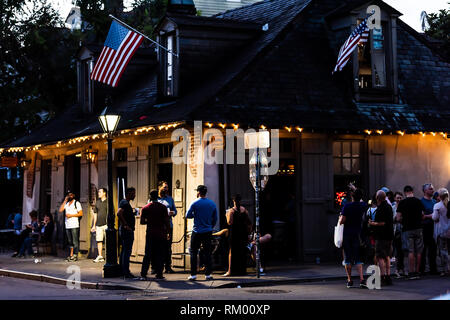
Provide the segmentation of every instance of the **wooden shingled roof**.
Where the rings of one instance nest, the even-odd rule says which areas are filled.
[[[400,20],[397,27],[399,103],[355,103],[352,91],[353,84],[351,68],[347,67],[343,72],[331,75],[341,42],[329,27],[324,17],[341,6],[334,0],[265,0],[245,7],[237,8],[209,18],[191,16],[182,22],[195,21],[196,25],[204,23],[218,25],[236,20],[242,25],[268,27],[243,48],[215,67],[206,79],[193,90],[169,104],[156,106],[156,67],[153,74],[147,74],[116,101],[113,107],[124,114],[119,129],[179,121],[199,120],[217,122],[247,124],[253,126],[263,123],[269,127],[281,127],[287,125],[298,125],[305,128],[355,131],[373,128],[386,130],[429,131],[450,131],[450,65],[447,59],[437,54],[424,38]],[[71,119],[70,115],[62,116],[47,125],[54,129],[42,127],[31,135],[7,144],[13,146],[31,145],[45,141],[57,141],[62,138],[101,131],[96,118],[73,126],[65,126],[65,119]],[[355,0],[353,5],[361,5],[361,1]]]

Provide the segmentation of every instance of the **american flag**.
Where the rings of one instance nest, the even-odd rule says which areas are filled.
[[[113,20],[109,32],[102,51],[97,61],[91,74],[91,79],[116,87],[127,65],[134,53],[140,45],[144,37],[132,31]]]
[[[352,53],[359,43],[364,43],[368,41],[369,33],[369,29],[367,23],[368,17],[362,21],[351,34],[342,47],[341,47],[335,68],[333,72],[340,71],[342,70],[350,58],[351,53]]]

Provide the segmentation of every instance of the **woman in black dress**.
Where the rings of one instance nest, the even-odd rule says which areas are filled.
[[[229,227],[229,232],[228,237],[230,250],[229,251],[229,257],[228,270],[223,276],[229,276],[231,275],[238,276],[246,274],[246,266],[248,250],[247,246],[248,244],[248,236],[251,229],[251,222],[248,215],[248,211],[240,204],[241,200],[241,196],[237,193],[233,198],[233,207],[227,211],[226,216]]]

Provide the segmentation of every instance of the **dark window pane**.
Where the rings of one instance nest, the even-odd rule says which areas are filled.
[[[333,145],[333,156],[341,156],[341,142],[334,142]]]
[[[351,149],[350,151],[351,146],[351,142],[343,142],[342,145],[343,145],[343,149],[341,150],[343,150],[342,155],[344,157],[350,157],[351,155]]]
[[[343,165],[342,163],[343,168],[342,169],[343,173],[350,173],[352,172],[351,167],[351,159],[343,159]]]
[[[352,157],[359,157],[360,155],[360,142],[352,142]]]
[[[341,160],[340,158],[336,158],[333,160],[334,166],[334,173],[337,174],[341,173],[342,169],[341,168]]]
[[[360,173],[360,159],[353,159],[352,162],[352,172],[358,174]]]

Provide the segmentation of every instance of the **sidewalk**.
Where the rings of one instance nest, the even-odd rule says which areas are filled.
[[[213,272],[214,281],[205,281],[203,274],[199,273],[197,282],[187,281],[190,272],[174,268],[176,274],[164,274],[166,280],[154,280],[152,275],[149,276],[150,281],[126,280],[119,278],[106,279],[102,277],[103,263],[93,263],[91,259],[82,258],[75,262],[70,263],[61,258],[50,256],[40,257],[41,261],[37,263],[31,258],[20,259],[11,257],[9,253],[0,254],[0,276],[7,276],[66,285],[67,279],[73,274],[67,268],[73,265],[79,266],[81,270],[81,276],[80,283],[82,288],[112,290],[146,290],[159,291],[193,289],[246,287],[305,282],[333,280],[340,280],[345,281],[345,272],[342,266],[334,264],[309,264],[267,267],[266,274],[257,279],[255,271],[249,268],[249,275],[240,277],[222,277],[223,271]],[[140,272],[141,264],[132,263],[130,267],[132,273],[138,276]]]

